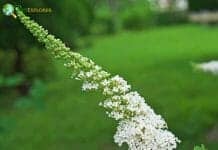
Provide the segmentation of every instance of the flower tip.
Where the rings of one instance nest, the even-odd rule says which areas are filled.
[[[2,11],[4,15],[9,16],[13,16],[16,20],[17,17],[14,12],[15,8],[16,9],[12,4],[8,3],[4,5],[3,6]]]

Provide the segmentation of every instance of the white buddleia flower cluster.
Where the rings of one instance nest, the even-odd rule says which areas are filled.
[[[84,81],[82,86],[82,90],[85,91],[91,90],[95,90],[99,89],[101,85],[101,81],[107,77],[109,76],[109,72],[108,74],[107,72],[102,70],[102,68],[96,65],[97,66],[94,66],[91,70],[87,71],[83,71],[83,70],[80,71],[75,78],[75,79],[79,80],[83,80]],[[74,74],[73,77],[74,79]]]
[[[90,74],[91,71],[84,73],[79,73],[78,76],[81,79],[85,80],[85,81],[82,87],[83,90],[98,89],[102,90],[103,95],[107,97],[105,101],[99,103],[100,106],[106,108],[108,116],[115,119],[115,120],[119,121],[119,125],[118,125],[116,134],[114,136],[114,140],[120,147],[124,143],[128,144],[130,150],[172,150],[176,148],[178,143],[180,142],[178,138],[174,136],[171,132],[167,130],[167,125],[161,116],[156,114],[150,106],[145,103],[145,99],[136,92],[131,92],[131,86],[127,84],[127,83],[124,79],[117,75],[113,77],[104,79],[97,84],[93,83],[87,81],[92,73]]]
[[[158,125],[153,126],[153,125],[156,121],[155,118],[146,118],[149,116],[137,116],[127,120],[123,120],[119,122],[119,126],[117,127],[117,131],[115,135],[114,136],[115,142],[120,146],[124,143],[128,144],[130,150],[171,150],[176,148],[179,141],[172,133],[167,130],[161,129],[164,127],[162,126],[156,126]],[[149,123],[153,121],[154,119],[154,123]],[[157,120],[160,121],[162,124],[162,120]]]
[[[107,96],[107,95],[111,95],[124,94],[130,90],[131,86],[127,84],[127,82],[122,78],[117,75],[113,77],[112,78],[103,80],[101,84],[102,86],[103,84],[103,94]]]
[[[55,58],[61,59],[65,61],[65,66],[73,71],[72,77],[78,80],[83,80],[82,90],[86,91],[91,90],[100,90],[107,99],[99,104],[99,105],[105,108],[107,113],[109,117],[113,118],[119,122],[118,124],[117,131],[114,137],[115,142],[120,146],[124,143],[128,144],[130,150],[172,150],[176,148],[179,141],[171,132],[167,130],[167,126],[165,122],[160,115],[155,114],[155,113],[150,106],[146,104],[144,98],[142,97],[136,92],[131,91],[131,86],[127,84],[125,80],[119,76],[110,77],[110,74],[105,71],[100,67],[96,65],[93,61],[83,56],[78,53],[72,52],[61,40],[57,39],[52,35],[48,34],[48,31],[32,20],[29,17],[25,16],[23,12],[16,8],[17,15],[20,20],[33,35],[37,38],[39,42],[43,43],[46,49],[53,54]]]
[[[85,81],[82,86],[82,90],[84,91],[91,90],[96,90],[100,87],[99,86],[97,83],[93,83]]]

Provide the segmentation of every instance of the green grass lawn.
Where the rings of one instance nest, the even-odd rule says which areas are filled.
[[[168,123],[169,129],[173,131],[182,141],[178,149],[185,150],[192,149],[194,145],[204,143],[209,150],[218,150],[218,141],[208,140],[207,136],[214,126],[218,124],[218,77],[208,74],[193,70],[190,63],[205,61],[213,59],[218,59],[218,28],[202,26],[187,25],[183,26],[165,27],[146,31],[130,32],[125,32],[110,36],[103,36],[94,38],[93,42],[93,46],[85,50],[80,51],[82,54],[91,58],[97,63],[113,74],[118,74],[125,78],[132,86],[137,91],[146,98],[146,102],[154,108],[157,113],[162,115]],[[38,110],[27,110],[17,109],[10,112],[2,112],[1,117],[2,121],[6,129],[0,132],[0,149],[5,150],[110,150],[127,149],[125,146],[120,148],[113,144],[113,135],[116,130],[116,122],[106,117],[103,109],[98,106],[98,103],[104,99],[99,93],[86,93],[81,92],[81,84],[80,82],[69,79],[70,75],[64,68],[57,65],[58,74],[55,80],[46,85],[45,108]],[[10,124],[10,126],[5,125]]]

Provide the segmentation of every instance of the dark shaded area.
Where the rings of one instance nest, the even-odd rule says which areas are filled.
[[[206,11],[204,10],[211,11],[216,11],[218,7],[218,0],[188,0],[189,2],[189,7],[191,11]]]

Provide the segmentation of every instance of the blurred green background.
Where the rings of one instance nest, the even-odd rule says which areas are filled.
[[[197,71],[192,68],[191,63],[218,59],[218,46],[217,42],[218,29],[217,22],[213,18],[210,22],[210,13],[215,13],[218,9],[218,0],[174,0],[154,0],[149,2],[145,0],[63,0],[59,1],[45,0],[2,0],[0,4],[11,3],[17,5],[22,5],[23,10],[52,33],[61,39],[74,50],[90,58],[113,74],[118,74],[125,78],[132,86],[136,90],[146,98],[146,102],[153,107],[156,112],[164,117],[169,127],[182,141],[178,148],[180,150],[186,150],[193,149],[194,145],[204,144],[210,150],[218,150],[218,77]],[[0,150],[110,150],[127,149],[126,145],[119,147],[113,143],[113,135],[116,130],[117,123],[107,117],[104,110],[97,105],[103,98],[100,93],[82,93],[81,88],[81,83],[70,79],[70,73],[63,67],[62,63],[53,59],[19,22],[11,17],[6,17],[1,12],[0,17]],[[45,14],[33,13],[28,13],[26,8],[52,8],[53,12]],[[192,13],[199,15],[198,21],[189,18]],[[201,14],[209,18],[206,22],[201,20]]]

